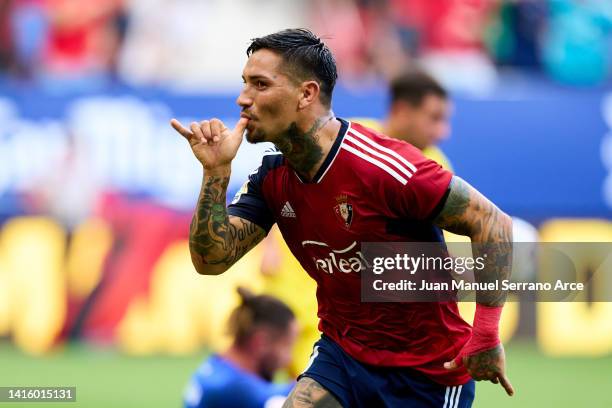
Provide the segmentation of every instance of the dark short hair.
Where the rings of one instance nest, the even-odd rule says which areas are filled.
[[[246,52],[248,57],[260,49],[267,49],[279,54],[282,58],[286,69],[300,80],[316,80],[319,84],[321,92],[320,97],[322,103],[329,107],[331,106],[332,93],[337,79],[337,72],[336,63],[332,53],[322,40],[309,30],[301,29],[287,29],[261,37],[252,39]]]
[[[295,318],[293,311],[284,303],[280,300],[272,296],[266,295],[256,295],[244,288],[238,286],[237,290],[242,302],[232,313],[229,320],[229,330],[237,345],[243,345],[253,334],[258,329],[264,327],[275,329],[284,334],[288,329],[290,324]]]
[[[414,106],[419,106],[427,95],[433,94],[443,99],[448,99],[448,93],[437,80],[427,73],[421,70],[415,69],[406,71],[394,78],[390,83],[391,103],[401,100],[409,103]]]

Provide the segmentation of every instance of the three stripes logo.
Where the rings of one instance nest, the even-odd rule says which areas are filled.
[[[462,388],[464,386],[461,385],[457,386],[446,386],[445,398],[443,408],[457,408],[459,405]]]
[[[284,205],[281,211],[281,215],[282,217],[291,218],[296,218],[296,214],[289,202],[287,201]]]

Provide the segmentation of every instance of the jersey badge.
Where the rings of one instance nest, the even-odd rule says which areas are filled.
[[[348,202],[348,198],[346,194],[342,194],[336,197],[336,204],[334,208],[334,212],[338,218],[343,224],[346,229],[350,229],[351,224],[353,219],[353,206]]]

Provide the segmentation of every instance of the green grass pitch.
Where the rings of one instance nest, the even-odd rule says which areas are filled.
[[[192,371],[198,366],[205,352],[186,357],[130,357],[113,350],[102,350],[84,346],[71,346],[46,357],[33,357],[24,355],[5,341],[0,346],[0,386],[77,386],[77,403],[29,403],[0,403],[0,407],[82,407],[86,408],[131,407],[179,407],[183,388]],[[477,383],[475,408],[538,407],[573,408],[577,407],[606,408],[612,407],[612,356],[601,358],[553,358],[542,355],[532,343],[513,342],[507,346],[508,373],[517,393],[511,398],[506,396],[501,386],[488,383]]]

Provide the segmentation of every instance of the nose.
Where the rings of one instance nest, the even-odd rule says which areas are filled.
[[[243,89],[239,95],[236,101],[237,104],[243,109],[250,107],[253,103],[253,101],[252,97],[248,96],[245,89]]]

